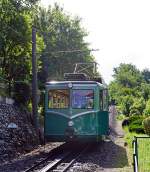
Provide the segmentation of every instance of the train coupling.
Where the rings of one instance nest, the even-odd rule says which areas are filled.
[[[69,139],[70,140],[75,139],[75,131],[73,127],[67,127],[66,131],[65,129],[65,134],[68,140]]]

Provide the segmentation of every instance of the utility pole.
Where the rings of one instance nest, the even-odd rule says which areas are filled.
[[[32,30],[32,106],[33,122],[36,130],[38,131],[38,110],[37,95],[37,66],[36,51],[36,29],[33,25]]]

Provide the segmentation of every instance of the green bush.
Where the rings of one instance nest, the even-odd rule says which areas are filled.
[[[139,115],[142,115],[145,108],[145,102],[144,98],[134,98],[134,100],[133,98],[134,102],[130,108],[130,115],[137,115],[135,116]]]
[[[150,117],[149,117],[143,120],[143,122],[144,130],[146,134],[150,135]]]
[[[123,120],[125,119],[125,115],[121,114],[119,114],[118,116],[117,114],[117,119],[122,121]]]
[[[130,119],[128,120],[130,120],[129,125],[129,131],[132,132],[141,133],[145,133],[144,130],[143,123],[142,125],[143,121],[143,117],[139,117],[139,115],[137,120],[137,118],[133,118],[133,117]]]
[[[31,92],[30,85],[28,83],[22,82],[17,82],[14,84],[14,88],[13,93],[14,91],[13,98],[14,98],[16,103],[19,104],[21,104],[26,105],[29,101],[31,97]]]
[[[139,119],[142,119],[143,121],[143,117],[138,115],[132,115],[134,116],[130,116],[128,119],[129,123],[130,124]]]
[[[123,126],[128,126],[133,122],[139,119],[139,116],[135,115],[133,116],[127,117],[123,120],[122,125]]]
[[[144,113],[147,117],[148,116],[150,115],[150,99],[149,99],[146,104],[146,109],[145,107]]]

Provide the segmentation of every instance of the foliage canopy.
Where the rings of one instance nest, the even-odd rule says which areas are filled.
[[[123,63],[119,65],[119,67],[114,68],[114,81],[111,82],[109,86],[110,95],[111,99],[113,99],[117,102],[118,108],[120,112],[121,113],[127,116],[138,115],[148,114],[149,112],[149,103],[150,89],[150,85],[148,81],[148,78],[150,78],[150,71],[147,69],[143,70],[142,72],[137,69],[136,66],[135,66],[131,64],[123,64]],[[146,110],[145,108],[146,106]]]
[[[84,28],[81,27],[81,19],[78,17],[73,17],[69,14],[65,12],[63,8],[56,4],[55,3],[54,7],[49,6],[47,10],[38,6],[37,4],[38,0],[0,0],[0,26],[1,30],[0,35],[0,77],[5,83],[7,88],[8,85],[8,90],[9,96],[13,96],[12,92],[13,88],[17,82],[31,83],[32,78],[31,71],[32,39],[32,28],[33,24],[37,29],[36,36],[37,53],[38,63],[38,74],[40,90],[44,88],[44,85],[47,80],[59,79],[63,79],[63,73],[68,72],[72,72],[74,67],[73,64],[77,62],[89,62],[94,61],[94,57],[90,54],[89,45],[84,38],[88,35]],[[81,50],[81,52],[70,52],[73,50]],[[65,53],[61,51],[70,51],[69,53]]]

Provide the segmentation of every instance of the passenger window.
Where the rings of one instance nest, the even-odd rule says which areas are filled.
[[[49,90],[48,95],[48,107],[51,108],[57,109],[60,108],[58,109],[64,108],[68,108],[69,106],[69,90]]]
[[[99,100],[100,109],[103,110],[103,91],[101,90],[100,89]]]
[[[108,101],[107,103],[108,99],[108,94],[107,90],[103,90],[103,110],[106,111],[108,110]]]
[[[92,90],[73,90],[72,95],[72,108],[79,109],[90,109],[94,108],[94,91]]]

